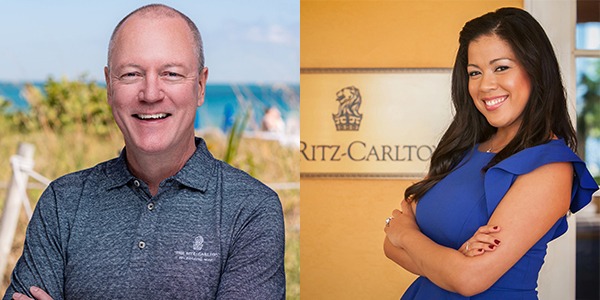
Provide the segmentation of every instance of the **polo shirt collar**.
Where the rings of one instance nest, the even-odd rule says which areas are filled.
[[[171,177],[165,180],[173,179],[181,184],[191,188],[205,192],[211,179],[216,171],[217,161],[208,150],[205,142],[202,138],[196,137],[195,140],[196,146],[196,150],[181,170]],[[132,175],[127,166],[126,159],[126,148],[123,149],[118,157],[108,162],[106,170],[106,175],[112,182],[108,185],[108,189],[123,186],[138,178]]]
[[[217,161],[208,150],[205,141],[201,138],[195,138],[196,150],[195,152],[186,163],[183,168],[172,177],[175,180],[184,185],[205,192],[210,181],[215,176]]]
[[[111,181],[107,188],[108,189],[116,188],[127,184],[131,181],[136,179],[129,171],[126,162],[125,155],[126,151],[124,147],[123,149],[118,157],[109,161],[108,162],[105,169],[105,174],[109,179]]]

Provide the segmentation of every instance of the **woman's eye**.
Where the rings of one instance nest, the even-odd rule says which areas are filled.
[[[473,77],[478,75],[481,73],[478,71],[470,71],[472,72],[468,72],[468,76],[471,77]]]
[[[503,71],[509,69],[509,67],[507,66],[500,66],[496,68],[496,71]]]

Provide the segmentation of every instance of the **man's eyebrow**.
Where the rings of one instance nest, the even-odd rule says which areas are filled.
[[[185,64],[181,63],[168,63],[163,65],[162,64],[162,68],[176,67],[180,67],[185,68],[186,66]]]
[[[142,68],[139,64],[131,63],[126,63],[128,64],[118,65],[113,67],[112,69],[132,68],[142,69]]]
[[[132,68],[142,69],[144,68],[140,65],[135,63],[126,63],[126,64],[114,66],[113,69]],[[168,63],[161,65],[161,68],[180,67],[184,68],[187,66],[183,63],[179,63],[173,62],[175,63]]]

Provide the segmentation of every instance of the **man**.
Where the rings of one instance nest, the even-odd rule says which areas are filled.
[[[213,158],[202,139],[194,137],[195,108],[203,104],[208,71],[204,64],[202,44],[198,30],[191,20],[176,10],[162,5],[149,5],[132,12],[117,25],[111,38],[105,74],[108,98],[115,120],[124,136],[125,146],[120,157],[100,164],[93,168],[67,175],[54,181],[42,195],[28,229],[23,254],[13,271],[11,283],[3,299],[29,299],[25,295],[39,299],[236,299],[285,299],[285,277],[283,265],[284,241],[283,217],[279,200],[274,192],[248,175]]]

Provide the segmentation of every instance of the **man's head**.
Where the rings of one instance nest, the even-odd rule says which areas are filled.
[[[197,107],[203,104],[208,70],[204,67],[200,34],[191,20],[176,10],[162,5],[152,5],[143,7],[131,13],[118,24],[110,41],[108,65],[105,69],[108,99],[116,122],[123,133],[129,154],[140,155],[172,154],[177,155],[188,154],[195,149],[194,140],[194,122]]]
[[[110,68],[110,64],[114,47],[115,36],[116,37],[124,22],[132,16],[135,15],[161,16],[176,17],[182,18],[187,24],[191,33],[192,33],[194,40],[194,51],[198,58],[199,70],[202,70],[205,64],[202,38],[199,30],[193,21],[185,15],[177,10],[162,4],[150,4],[136,9],[121,20],[114,29],[110,39],[108,51],[108,59],[107,64]]]

